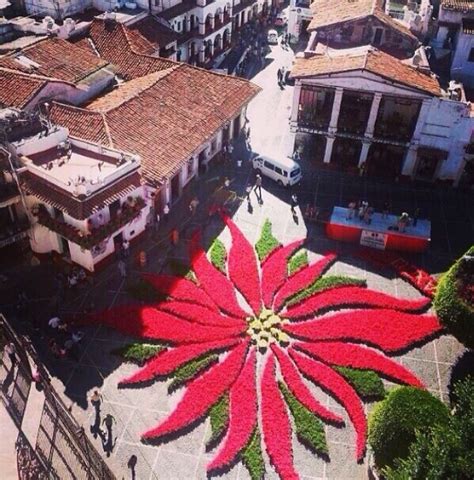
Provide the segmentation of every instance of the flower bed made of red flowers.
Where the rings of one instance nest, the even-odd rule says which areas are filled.
[[[158,353],[132,375],[122,381],[122,386],[159,379],[211,352],[219,354],[219,359],[185,385],[184,394],[175,408],[160,424],[144,433],[143,440],[165,441],[201,421],[222,398],[229,398],[227,431],[219,448],[207,468],[218,471],[230,465],[250,444],[256,428],[262,427],[262,445],[277,473],[283,480],[300,478],[293,462],[292,429],[287,401],[278,385],[283,385],[308,414],[335,425],[343,426],[342,417],[317,400],[309,387],[308,381],[333,396],[347,412],[356,432],[356,457],[359,461],[364,456],[367,431],[366,418],[359,395],[337,368],[370,370],[391,380],[423,388],[421,381],[407,369],[389,357],[411,348],[441,332],[441,327],[435,315],[419,313],[428,308],[430,300],[425,297],[414,300],[398,298],[345,282],[327,286],[290,304],[292,298],[315,283],[337,258],[333,253],[289,275],[288,262],[301,246],[302,240],[276,248],[262,263],[258,260],[255,250],[230,218],[224,217],[232,242],[223,271],[214,266],[200,245],[198,236],[194,237],[190,248],[191,266],[197,281],[166,275],[146,274],[146,279],[160,292],[168,296],[167,300],[144,306],[122,306],[87,317],[89,322],[98,322],[133,336],[165,342],[169,346]],[[241,303],[237,291],[246,301]]]

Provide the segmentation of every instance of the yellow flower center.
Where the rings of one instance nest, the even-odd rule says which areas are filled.
[[[289,337],[281,328],[282,325],[288,322],[288,320],[282,319],[272,311],[264,308],[258,317],[247,317],[248,326],[247,333],[251,337],[252,343],[262,350],[266,350],[270,344],[275,342],[283,346],[287,346],[289,343]]]

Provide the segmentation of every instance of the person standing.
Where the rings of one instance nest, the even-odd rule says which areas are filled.
[[[418,220],[420,212],[420,208],[416,208],[413,215],[413,226],[416,227],[417,225]]]
[[[158,213],[156,213],[155,218],[155,232],[157,233],[159,229],[160,219],[160,214]]]
[[[282,79],[282,70],[280,67],[277,71],[277,75],[278,85],[281,85]]]
[[[125,279],[127,276],[126,265],[125,263],[121,258],[118,263],[118,268],[122,279]]]
[[[91,426],[91,431],[96,438],[100,428],[100,408],[103,398],[99,390],[96,387],[90,397],[90,402],[94,409],[95,414],[94,418],[94,422]]]
[[[163,209],[163,214],[165,223],[167,223],[168,222],[170,210],[169,203],[167,203]]]
[[[130,245],[128,240],[126,239],[124,239],[122,243],[123,256],[126,258],[129,256],[129,249]]]
[[[384,219],[388,218],[388,216],[390,208],[390,204],[388,200],[386,200],[383,205],[382,210],[382,219]]]
[[[286,77],[286,68],[283,66],[281,69],[281,84],[284,85],[286,84],[285,75]]]
[[[16,350],[15,346],[13,342],[10,342],[5,346],[5,350],[10,361],[12,368],[16,365]]]
[[[261,198],[262,176],[261,178],[260,174],[257,174],[256,177],[255,183],[254,190],[258,198]]]
[[[291,197],[291,211],[294,217],[296,214],[296,208],[298,204],[298,201],[297,196],[294,192]]]

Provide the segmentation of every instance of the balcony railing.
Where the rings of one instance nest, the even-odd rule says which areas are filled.
[[[30,228],[30,224],[28,220],[18,221],[9,225],[0,227],[0,248],[14,243],[21,239],[27,237],[28,229]]]
[[[413,129],[407,123],[403,123],[388,121],[384,122],[377,122],[375,127],[374,136],[382,138],[392,140],[405,142],[409,142],[413,134]]]
[[[132,202],[123,204],[121,212],[114,217],[107,223],[91,230],[88,234],[65,222],[52,217],[43,205],[39,205],[33,213],[38,218],[38,222],[42,225],[83,248],[89,250],[96,245],[100,243],[112,234],[140,215],[141,211],[145,206],[145,201],[140,197],[135,197]]]

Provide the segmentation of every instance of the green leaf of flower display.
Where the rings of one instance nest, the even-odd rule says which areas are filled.
[[[149,344],[141,343],[132,343],[114,350],[111,352],[121,357],[126,361],[135,363],[142,364],[146,361],[154,356],[164,349],[165,347],[158,345]]]
[[[210,423],[211,427],[211,436],[207,442],[207,447],[210,448],[222,437],[226,430],[228,425],[229,415],[229,396],[224,394],[219,401],[212,406],[209,412]]]
[[[248,444],[243,450],[241,455],[242,461],[247,469],[249,473],[252,480],[263,480],[265,473],[265,465],[262,453],[261,444],[261,439],[260,434],[257,428],[256,428],[253,433]]]
[[[210,257],[211,263],[223,273],[226,273],[226,264],[227,254],[226,249],[222,241],[218,239],[215,239],[211,247],[210,252]]]
[[[308,254],[306,250],[304,250],[298,253],[297,253],[291,257],[288,263],[288,273],[290,276],[295,273],[303,267],[309,265],[309,263]]]
[[[383,383],[380,377],[375,372],[368,370],[364,370],[335,366],[334,368],[343,375],[361,397],[366,400],[376,400],[383,399],[385,395],[385,391]]]
[[[318,279],[312,284],[303,290],[299,292],[287,302],[287,306],[293,305],[298,303],[304,299],[317,292],[332,288],[335,288],[345,286],[366,286],[366,281],[362,279],[358,279],[346,276],[333,275],[329,275]]]
[[[324,427],[321,421],[309,410],[302,404],[297,399],[289,390],[284,383],[279,382],[279,386],[282,393],[294,419],[296,432],[298,440],[314,452],[318,454],[327,455],[328,451],[325,434]]]
[[[261,234],[259,239],[255,245],[255,247],[258,257],[261,262],[266,259],[271,252],[281,244],[273,235],[272,230],[272,225],[270,221],[266,219],[262,228]]]
[[[208,368],[211,364],[215,363],[218,359],[218,354],[210,354],[187,363],[181,367],[180,367],[172,373],[173,379],[169,386],[169,391],[171,392],[176,390],[194,378],[204,370]]]

